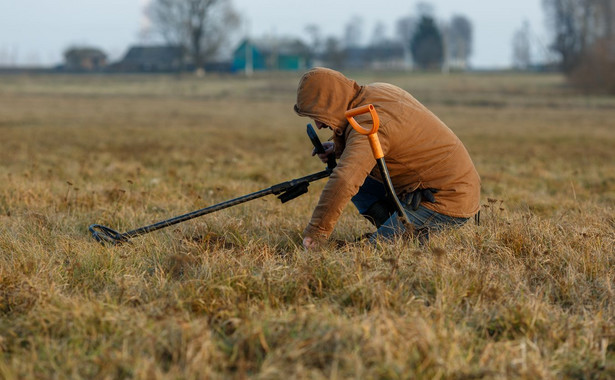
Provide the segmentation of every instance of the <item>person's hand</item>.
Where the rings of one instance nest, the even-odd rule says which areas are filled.
[[[417,211],[419,207],[420,203],[424,201],[432,203],[436,203],[436,200],[434,196],[438,191],[438,189],[429,188],[425,189],[418,189],[411,193],[411,197],[409,203],[413,211]]]
[[[307,250],[312,250],[317,248],[318,247],[318,243],[312,238],[310,237],[305,237],[303,240],[303,247]]]
[[[318,156],[323,163],[327,163],[328,159],[327,158],[329,155],[334,154],[334,143],[332,142],[327,141],[327,142],[322,143],[324,150],[325,148],[325,153],[323,154],[317,154],[315,150],[315,147],[312,151],[312,156],[318,155]]]

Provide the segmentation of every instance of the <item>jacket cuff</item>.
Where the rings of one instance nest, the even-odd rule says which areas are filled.
[[[315,240],[318,241],[324,241],[328,239],[331,233],[311,224],[307,224],[309,225],[304,229],[303,233],[303,237],[310,237]]]

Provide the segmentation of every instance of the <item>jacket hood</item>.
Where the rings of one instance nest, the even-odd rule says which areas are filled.
[[[299,115],[309,117],[324,123],[334,129],[337,134],[341,134],[345,129],[348,123],[344,115],[345,111],[352,108],[352,102],[359,94],[363,88],[357,82],[346,77],[339,72],[325,68],[314,68],[304,74],[300,80],[297,92],[297,101],[294,107],[295,112]]]

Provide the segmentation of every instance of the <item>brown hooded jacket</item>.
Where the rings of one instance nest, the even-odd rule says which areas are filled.
[[[362,184],[369,174],[380,180],[380,175],[366,136],[358,134],[348,123],[344,115],[346,110],[369,104],[374,104],[380,120],[379,137],[393,184],[398,196],[422,188],[437,188],[436,203],[423,203],[423,206],[442,214],[454,217],[470,217],[479,210],[480,178],[465,147],[455,134],[438,118],[410,94],[398,87],[384,83],[375,83],[362,86],[333,69],[315,68],[304,74],[299,83],[295,111],[301,116],[306,116],[330,126],[334,132],[335,151],[339,161],[324,188],[304,235],[317,239],[328,238],[343,209]],[[354,118],[369,130],[372,121],[368,114]]]

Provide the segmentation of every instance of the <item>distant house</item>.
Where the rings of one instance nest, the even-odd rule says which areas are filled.
[[[366,47],[357,46],[340,49],[330,49],[323,52],[318,58],[319,65],[339,69],[359,69],[382,70],[406,70],[411,69],[411,60],[408,52],[401,43],[393,41],[382,41],[377,44],[372,44]]]
[[[166,46],[137,46],[131,47],[122,60],[113,65],[113,71],[129,72],[176,72],[184,69],[186,62],[186,56],[184,48],[180,46]]]
[[[350,47],[346,48],[339,53],[343,59],[343,67],[347,69],[361,69],[384,70],[400,70],[409,68],[409,59],[402,44],[392,41],[384,41],[377,44],[373,44],[366,47]],[[325,64],[335,66],[334,62],[326,62],[325,58]],[[338,61],[337,66],[341,65]]]
[[[107,57],[105,53],[99,49],[88,47],[82,47],[80,48],[71,48],[65,51],[64,56],[65,59],[64,70],[74,72],[102,71],[107,66]]]
[[[309,47],[299,40],[292,39],[288,40],[269,39],[263,40],[244,39],[235,50],[232,56],[231,69],[234,73],[242,71],[247,72],[267,70],[289,70],[293,71],[307,69],[310,65],[310,58]]]
[[[412,64],[409,53],[404,47],[402,43],[391,41],[384,41],[380,43],[371,45],[364,50],[365,65],[371,69],[378,69],[389,70],[393,69],[397,70],[410,69]]]

